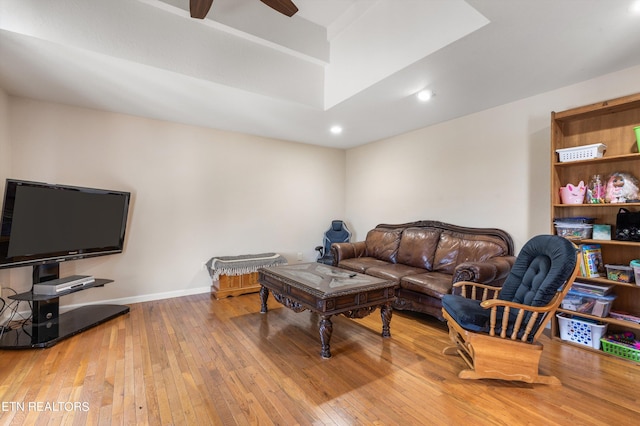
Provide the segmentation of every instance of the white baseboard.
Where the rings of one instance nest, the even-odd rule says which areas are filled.
[[[205,287],[201,287],[184,290],[171,291],[171,292],[156,293],[116,299],[104,300],[93,302],[61,306],[60,309],[60,313],[67,311],[83,306],[98,304],[115,304],[124,305],[159,300],[180,297],[198,294],[209,293],[212,291],[210,285]]]

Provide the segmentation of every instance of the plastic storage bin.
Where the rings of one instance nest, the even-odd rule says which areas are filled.
[[[597,158],[601,158],[603,154],[606,149],[606,145],[601,143],[597,143],[599,144],[594,144],[562,149],[556,149],[556,151],[559,155],[559,162],[568,162],[575,161],[592,159]]]
[[[584,319],[571,318],[562,313],[558,313],[557,316],[559,323],[560,336],[562,340],[568,341],[596,349],[600,349],[601,342],[600,340],[607,330],[607,324],[598,324],[595,322]]]
[[[576,223],[556,222],[555,224],[557,235],[564,237],[568,239],[574,239],[578,240],[583,239],[591,239],[592,233],[593,225],[589,224]]]
[[[574,282],[570,290],[597,296],[603,296],[607,295],[613,291],[615,285],[606,285],[592,284],[575,281]]]
[[[577,291],[572,288],[567,294],[562,302],[562,308],[569,310],[600,317],[604,317],[608,316],[611,308],[611,306],[616,297],[615,295],[601,296]]]
[[[606,264],[605,266],[607,270],[607,277],[609,280],[626,283],[630,283],[634,282],[634,272],[632,267],[623,265],[616,265]]]

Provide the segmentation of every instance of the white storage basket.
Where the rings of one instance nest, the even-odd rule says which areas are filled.
[[[603,154],[606,149],[606,144],[598,143],[594,144],[570,148],[558,149],[556,151],[559,155],[559,162],[567,162],[585,160],[597,158],[601,158]]]
[[[600,324],[575,318],[569,318],[560,313],[555,315],[558,317],[560,336],[562,340],[568,341],[582,345],[591,347],[595,349],[600,349],[600,338],[606,333],[608,324]]]

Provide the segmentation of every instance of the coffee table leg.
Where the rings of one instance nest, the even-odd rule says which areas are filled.
[[[267,301],[269,293],[269,291],[267,287],[261,286],[260,292],[261,306],[261,313],[267,313],[268,309],[267,308]]]
[[[331,358],[330,347],[330,340],[332,332],[332,323],[329,316],[322,316],[321,318],[319,327],[321,343],[322,346],[321,355],[324,358]]]
[[[390,337],[390,323],[392,315],[392,307],[390,303],[386,303],[380,307],[382,323],[382,337]]]

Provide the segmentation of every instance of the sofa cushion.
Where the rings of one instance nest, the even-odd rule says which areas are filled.
[[[429,272],[420,274],[403,276],[400,282],[400,287],[412,291],[428,295],[433,297],[440,298],[446,294],[451,293],[452,286],[453,284],[452,275],[440,272]]]
[[[464,234],[460,233],[444,231],[440,236],[434,259],[433,270],[449,274],[453,274],[456,266],[461,263],[466,262],[484,261],[493,257],[507,255],[508,249],[504,241],[498,238],[485,235]]]
[[[401,234],[401,230],[385,230],[376,228],[368,232],[365,242],[367,255],[376,259],[392,263],[396,263],[399,245]]]
[[[382,266],[387,265],[390,263],[381,260],[370,257],[361,257],[359,258],[352,258],[341,260],[338,265],[341,269],[342,268],[350,270],[360,273],[364,273],[370,268],[374,266]]]
[[[408,275],[412,275],[424,273],[426,269],[399,264],[388,264],[383,266],[373,266],[366,270],[366,274],[369,275],[388,280],[392,280],[396,282],[399,282],[401,278]]]
[[[402,234],[398,250],[397,263],[424,269],[431,271],[433,268],[434,257],[440,236],[440,231],[433,228],[418,228],[414,227],[405,229]]]

